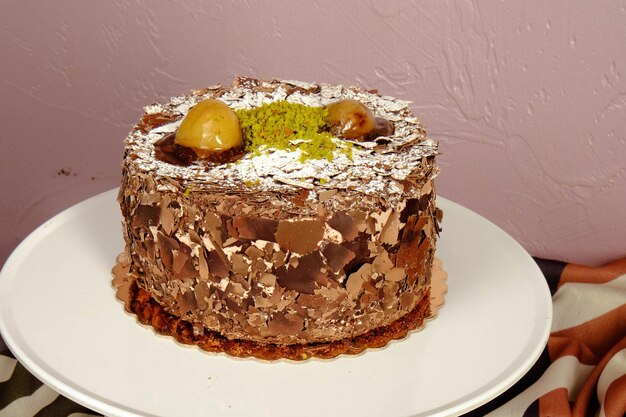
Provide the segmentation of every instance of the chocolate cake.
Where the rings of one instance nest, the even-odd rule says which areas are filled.
[[[121,267],[131,279],[129,305],[141,321],[153,325],[156,330],[211,351],[224,351],[235,356],[305,359],[311,356],[330,357],[383,345],[421,325],[430,312],[431,277],[442,212],[436,207],[435,188],[437,144],[428,138],[406,102],[354,87],[304,82],[237,78],[231,87],[215,86],[170,99],[170,103],[150,105],[125,141],[122,182],[119,194],[126,248]],[[242,142],[231,146],[193,147],[182,139],[185,124],[197,104],[230,108],[240,122]],[[362,114],[351,107],[355,102],[372,115],[365,120],[334,120]],[[338,112],[334,103],[342,103]]]

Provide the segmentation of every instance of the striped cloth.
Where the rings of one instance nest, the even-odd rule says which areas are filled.
[[[548,345],[535,365],[520,381],[499,397],[471,412],[463,417],[485,416],[494,417],[588,417],[623,417],[626,413],[626,258],[598,267],[590,267],[540,259],[536,259],[546,278],[553,296],[554,319]],[[61,396],[34,378],[8,351],[0,352],[0,417],[82,417],[99,415]]]
[[[77,417],[98,416],[94,412],[67,399],[45,385],[29,373],[13,356],[9,351],[0,352],[0,417],[63,417],[68,416]]]

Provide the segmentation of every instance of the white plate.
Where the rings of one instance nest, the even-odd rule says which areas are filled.
[[[116,255],[122,251],[121,220],[113,189],[85,201],[57,215],[33,232],[12,254],[0,274],[0,331],[12,353],[37,377],[63,395],[108,416],[338,416],[454,416],[481,405],[507,389],[529,369],[541,353],[548,339],[552,313],[551,296],[542,274],[530,256],[509,236],[484,218],[442,197],[438,201],[444,212],[443,230],[437,253],[449,275],[446,302],[436,318],[421,331],[412,333],[408,338],[360,355],[324,360],[264,362],[252,359],[236,359],[178,344],[170,338],[156,335],[150,328],[138,324],[115,297],[110,274]]]

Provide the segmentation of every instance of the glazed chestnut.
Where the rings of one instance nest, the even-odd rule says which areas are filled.
[[[176,133],[175,144],[190,148],[200,157],[217,152],[221,152],[243,146],[242,132],[237,115],[226,103],[216,99],[206,99],[196,104],[185,117]]]
[[[344,99],[332,103],[326,106],[328,111],[328,115],[326,121],[330,127],[333,134],[347,139],[362,140],[375,130],[376,125],[376,121],[372,112],[362,103],[356,100],[350,99]]]

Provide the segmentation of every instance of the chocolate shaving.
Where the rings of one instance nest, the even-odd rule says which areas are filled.
[[[323,259],[319,251],[316,251],[299,258],[297,267],[283,266],[276,270],[279,285],[289,290],[293,290],[301,293],[312,294],[317,286],[316,280],[322,277],[322,269],[324,265]]]
[[[246,256],[247,256],[252,259],[257,259],[263,257],[265,253],[260,249],[255,246],[249,246],[245,251]]]
[[[195,295],[193,291],[189,290],[184,293],[179,293],[178,298],[177,296],[178,303],[180,307],[180,315],[184,315],[196,308],[197,306]]]
[[[160,207],[158,206],[139,205],[135,210],[134,215],[132,219],[131,227],[135,228],[138,227],[144,227],[155,226],[159,224],[160,212]]]
[[[330,199],[336,194],[337,194],[337,190],[323,190],[325,191],[321,191],[318,193],[318,197],[320,202],[324,202]]]
[[[365,232],[367,229],[367,222],[368,214],[362,211],[350,211],[349,214],[353,219],[358,232]]]
[[[349,276],[346,285],[346,289],[351,298],[356,299],[360,293],[361,289],[363,285],[364,281],[362,274],[358,271]]]
[[[324,223],[318,219],[312,220],[299,220],[291,221],[283,220],[279,222],[275,235],[275,240],[283,249],[300,254],[306,254],[317,249],[320,242],[324,235]]]
[[[183,268],[185,264],[190,257],[191,249],[186,245],[180,242],[178,250],[173,250],[173,264],[172,268],[174,273],[179,273]]]
[[[403,280],[406,276],[406,271],[402,268],[396,268],[398,267],[390,269],[388,272],[385,273],[385,279],[389,281],[396,282]]]
[[[383,227],[379,238],[381,243],[391,245],[395,244],[398,240],[399,235],[401,226],[400,217],[399,213],[395,210],[392,210],[384,226]]]
[[[363,263],[367,262],[371,262],[372,258],[370,254],[369,245],[368,246],[369,241],[367,233],[359,233],[356,239],[346,242],[340,244],[347,249],[355,254],[355,257],[345,266],[345,270],[348,274],[353,271],[359,268]]]
[[[249,268],[248,264],[245,260],[244,256],[236,253],[231,256],[231,268],[234,273],[238,274],[247,275]]]
[[[374,272],[385,274],[391,270],[394,265],[392,261],[390,260],[389,255],[386,251],[382,251],[374,260],[372,264],[372,268]]]
[[[431,252],[430,238],[426,237],[420,245],[416,255],[417,263],[415,270],[409,272],[414,272],[409,281],[409,285],[413,285],[417,279],[425,279],[426,277],[425,273],[427,269],[428,264],[431,258],[430,256]]]
[[[210,274],[211,274],[220,278],[227,278],[229,275],[229,269],[228,265],[224,262],[217,252],[213,250],[208,252],[208,256],[207,263],[209,268]]]
[[[157,244],[159,249],[159,253],[164,267],[171,272],[173,271],[174,257],[173,252],[179,248],[179,244],[177,240],[169,237],[158,231],[158,237]]]
[[[171,211],[167,208],[162,206],[160,212],[160,222],[164,232],[169,236],[175,229],[175,218]]]
[[[201,310],[205,310],[208,306],[207,301],[210,295],[210,290],[207,284],[202,282],[197,282],[194,288],[193,294],[195,294],[197,307]]]
[[[334,229],[341,233],[342,236],[345,241],[350,241],[354,240],[358,236],[358,231],[354,219],[349,215],[341,211],[337,211],[328,221],[328,225]]]
[[[237,237],[246,239],[263,240],[272,242],[276,242],[275,234],[279,226],[279,222],[275,220],[266,218],[245,216],[237,216],[232,219],[232,227],[236,228],[238,236]]]
[[[331,242],[324,248],[322,252],[327,261],[328,266],[330,267],[332,271],[337,272],[341,271],[346,265],[356,257],[355,253],[343,246],[339,244],[333,243]]]
[[[280,335],[284,334],[289,335],[294,335],[301,331],[304,323],[301,317],[295,314],[285,313],[287,314],[280,313],[276,313],[269,323],[267,329],[270,334]]]
[[[301,190],[291,198],[291,200],[295,206],[300,207],[304,207],[307,198],[310,192],[310,191],[306,189],[302,189],[304,190]]]
[[[410,198],[406,200],[406,204],[404,208],[400,214],[400,222],[406,223],[410,215],[417,215],[419,212],[420,203],[419,205],[419,199],[414,198]]]
[[[143,133],[147,133],[155,128],[172,122],[177,120],[182,117],[180,115],[160,113],[154,114],[144,114],[140,122],[137,124],[136,129]]]
[[[415,301],[416,301],[416,298],[414,294],[410,292],[406,292],[400,295],[400,305],[402,309],[408,310],[412,309]]]
[[[298,304],[304,307],[310,308],[317,309],[321,307],[325,304],[325,299],[323,296],[316,294],[300,294],[297,300]]]
[[[422,211],[428,210],[427,209],[432,199],[432,196],[429,192],[428,194],[424,194],[420,196],[419,200],[419,210]]]
[[[268,273],[264,273],[266,274],[262,274],[258,281],[260,283],[267,287],[273,287],[276,283],[276,276],[272,274]]]
[[[419,218],[415,215],[411,215],[408,219],[402,235],[400,246],[397,253],[396,262],[396,266],[402,268],[406,269],[409,280],[409,284],[412,285],[418,277],[418,273],[423,269],[424,255],[423,250],[420,257],[418,249],[422,240],[422,230],[427,221],[426,217]]]

